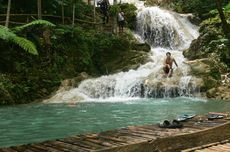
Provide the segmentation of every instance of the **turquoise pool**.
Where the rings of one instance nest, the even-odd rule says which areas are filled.
[[[0,107],[0,147],[4,147],[19,144],[37,142],[69,136],[77,134],[91,133],[98,132],[134,125],[154,124],[162,121],[166,119],[172,119],[182,114],[204,114],[211,111],[220,112],[230,111],[230,102],[212,101],[207,101],[199,99],[187,98],[175,98],[173,99],[143,99],[115,102],[83,102],[75,105],[61,104],[34,104]]]

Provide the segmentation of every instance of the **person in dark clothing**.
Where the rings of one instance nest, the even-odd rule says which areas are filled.
[[[99,6],[100,4],[100,8],[103,15],[103,22],[104,24],[109,22],[108,7],[109,9],[109,1],[107,0],[103,0],[97,3]]]

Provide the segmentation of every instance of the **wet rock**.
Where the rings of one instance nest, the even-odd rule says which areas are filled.
[[[101,69],[104,69],[106,75],[107,74],[111,74],[123,71],[127,71],[133,69],[137,69],[140,65],[144,64],[148,61],[149,57],[148,53],[143,51],[142,51],[128,50],[130,51],[120,52],[120,54],[113,58],[109,60],[104,62],[105,64],[101,66]]]
[[[197,25],[198,27],[201,22],[201,19],[198,17],[191,14],[191,15],[188,16],[188,18],[191,23]]]
[[[146,52],[150,52],[151,48],[149,44],[145,43],[134,43],[133,45],[132,43],[131,49],[133,50]]]
[[[13,104],[14,102],[13,98],[12,97],[8,91],[2,86],[0,86],[0,105],[2,105]]]
[[[208,98],[214,98],[216,95],[216,90],[217,92],[216,88],[211,88],[213,89],[208,90],[206,94]]]
[[[77,87],[81,81],[82,81],[89,78],[90,76],[85,72],[81,72],[78,76],[71,79],[69,79],[63,80],[59,89],[64,90],[69,90],[69,89]]]
[[[215,63],[212,61],[206,58],[202,58],[204,59],[198,59],[186,62],[191,68],[191,70],[192,74],[198,78],[199,78],[203,79],[204,85],[202,88],[202,91],[206,91],[214,87],[217,87],[219,83],[219,80],[220,74],[218,70],[217,71],[214,65]]]
[[[199,59],[185,62],[191,67],[191,69],[193,74],[198,76],[200,75],[209,74],[211,72],[211,68],[209,64],[209,60],[205,58],[206,59]]]
[[[216,88],[213,88],[207,91],[207,96],[208,98],[212,98],[221,100],[230,101],[230,87],[228,86],[220,86]]]

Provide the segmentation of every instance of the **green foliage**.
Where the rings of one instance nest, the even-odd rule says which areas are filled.
[[[37,55],[38,53],[36,48],[34,44],[30,41],[22,37],[17,36],[17,35],[12,32],[7,28],[3,26],[0,25],[0,39],[4,39],[3,40],[11,42],[18,45],[19,46],[24,50],[32,54]]]
[[[125,19],[127,24],[127,27],[133,30],[136,28],[136,18],[137,12],[136,14],[137,9],[134,4],[123,3],[125,4],[120,4],[120,7],[122,11],[123,11],[125,15]]]
[[[13,30],[15,32],[19,32],[31,27],[40,25],[45,26],[52,27],[56,26],[54,24],[48,21],[44,20],[37,20],[33,21],[27,24],[20,26],[15,27]]]
[[[229,3],[225,6],[225,10],[230,10],[230,2],[227,2]]]
[[[117,4],[115,5],[110,6],[109,13],[110,15],[114,17],[114,16],[118,16],[117,15],[120,10],[119,4],[118,6]]]

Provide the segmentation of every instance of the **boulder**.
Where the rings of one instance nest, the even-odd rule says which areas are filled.
[[[59,86],[59,91],[62,90],[62,91],[67,90],[69,90],[78,86],[80,82],[84,80],[89,78],[90,76],[85,72],[81,72],[79,75],[71,79],[67,79],[63,80],[60,87]]]
[[[132,43],[131,49],[133,50],[146,52],[150,52],[151,48],[149,44],[145,43],[134,43],[133,45]]]

